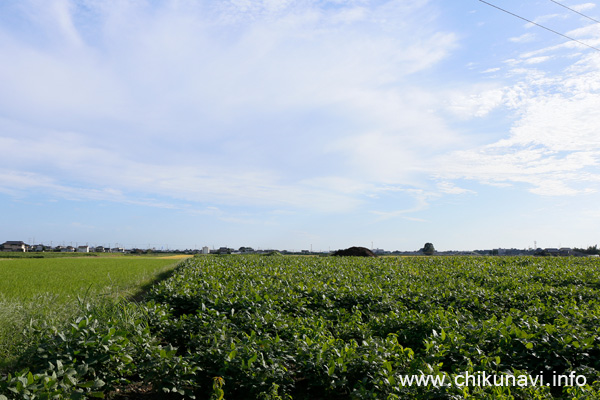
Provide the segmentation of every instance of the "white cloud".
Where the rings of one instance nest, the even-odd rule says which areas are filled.
[[[469,189],[462,188],[457,186],[453,183],[452,182],[444,181],[445,182],[440,182],[436,185],[440,191],[441,192],[447,194],[453,194],[457,195],[464,194],[475,193],[475,192]]]
[[[553,19],[564,19],[567,17],[563,14],[558,14],[554,13],[556,14],[549,14],[540,16],[535,18],[534,21],[535,22],[539,24],[544,24],[544,23]],[[528,23],[527,23],[526,27],[534,27],[535,25]]]
[[[174,209],[236,221],[255,221],[242,213],[234,217],[223,210],[229,206],[304,212],[336,213],[367,209],[382,219],[402,217],[424,210],[436,196],[472,193],[452,181],[465,178],[498,186],[526,184],[532,192],[545,195],[588,193],[597,182],[598,63],[594,57],[582,58],[560,77],[532,69],[579,47],[567,44],[525,53],[501,68],[487,68],[486,74],[511,68],[504,77],[518,82],[508,85],[501,79],[483,84],[427,82],[429,71],[456,50],[460,36],[435,28],[436,10],[426,1],[385,1],[372,5],[362,2],[233,1],[210,3],[175,2],[160,6],[151,2],[87,3],[84,11],[80,3],[62,1],[48,2],[23,17],[37,34],[33,41],[0,25],[0,51],[11,63],[0,63],[0,113],[0,145],[4,152],[0,167],[5,171],[0,190],[15,196],[36,192],[69,199],[91,199]],[[517,121],[491,145],[481,147],[461,129],[468,123],[494,118],[494,110],[509,109]],[[416,204],[379,206],[375,200],[389,201],[390,187],[397,188]],[[533,38],[530,33],[510,40],[524,44]],[[596,33],[590,28],[575,34],[589,37]]]
[[[458,91],[449,94],[448,110],[459,117],[465,119],[469,119],[475,117],[484,117],[499,106],[503,105],[505,94],[501,88],[495,87],[482,87],[474,85],[470,89],[470,93],[465,90]]]
[[[390,186],[392,187],[382,187],[379,191],[383,193],[398,193],[409,196],[413,204],[408,207],[400,209],[384,210],[373,210],[369,212],[376,216],[378,221],[382,221],[390,219],[399,218],[405,219],[418,222],[426,222],[425,219],[409,216],[411,214],[425,210],[429,207],[430,201],[439,197],[438,193],[428,191],[421,189],[398,187]]]
[[[18,118],[37,118],[42,122],[87,125],[90,119],[103,118],[115,123],[129,123],[148,134],[172,135],[189,138],[192,133],[210,138],[223,134],[214,130],[231,124],[232,115],[243,118],[260,114],[266,117],[289,110],[336,106],[362,107],[360,95],[379,96],[377,86],[397,83],[412,73],[430,67],[445,56],[455,41],[454,35],[428,31],[414,34],[408,13],[419,9],[419,1],[401,3],[384,3],[380,8],[360,9],[361,18],[348,19],[347,15],[358,15],[358,8],[339,6],[332,11],[298,2],[228,2],[215,9],[171,4],[152,13],[147,4],[122,3],[113,7],[97,5],[99,25],[90,30],[98,33],[82,47],[67,47],[58,55],[53,48],[25,46],[16,38],[5,35],[0,43],[4,54],[14,61],[0,66],[0,84],[13,95],[0,100],[8,115]],[[63,1],[51,3],[61,8],[60,19],[53,10],[46,10],[48,22],[56,18],[56,24],[70,32],[85,22],[72,23],[74,7]],[[135,131],[117,135],[122,138],[137,135]],[[404,38],[411,31],[410,41]],[[225,16],[236,18],[221,20]]]
[[[385,1],[371,6],[353,2],[335,4],[287,1],[234,1],[211,3],[170,3],[161,5],[146,1],[121,3],[49,1],[34,1],[19,8],[16,16],[30,25],[29,39],[0,25],[0,51],[11,63],[0,63],[0,109],[4,117],[1,141],[9,155],[0,162],[0,167],[22,174],[35,174],[41,184],[20,186],[5,180],[3,189],[40,190],[65,194],[70,186],[82,196],[94,196],[86,187],[114,189],[120,192],[112,198],[123,202],[134,193],[180,201],[339,210],[353,209],[376,183],[405,180],[423,164],[410,153],[433,146],[438,149],[456,139],[431,112],[437,101],[431,92],[407,85],[411,76],[441,62],[456,45],[457,37],[424,22],[434,22],[435,14],[427,1]],[[360,174],[360,179],[349,177],[344,167]],[[373,179],[374,184],[364,185],[365,179]]]
[[[440,159],[437,169],[442,177],[471,179],[488,184],[526,184],[532,193],[549,196],[572,195],[594,193],[600,180],[600,143],[597,138],[600,127],[600,76],[596,67],[600,59],[597,54],[591,54],[555,75],[538,71],[525,70],[520,81],[510,87],[504,88],[503,104],[515,111],[518,117],[510,130],[510,136],[487,145],[455,152]]]
[[[536,37],[536,35],[532,33],[526,33],[517,37],[513,37],[509,38],[509,41],[516,43],[528,43],[534,41]]]
[[[0,138],[0,144],[6,153],[3,163],[14,168],[44,170],[36,173],[16,170],[6,170],[0,181],[0,187],[4,192],[21,193],[40,190],[53,196],[79,200],[83,199],[113,201],[134,204],[142,204],[164,208],[178,208],[177,201],[205,204],[221,204],[289,207],[334,212],[342,212],[354,208],[359,202],[350,195],[356,193],[341,181],[334,185],[316,185],[312,182],[285,182],[274,173],[253,168],[242,171],[234,166],[229,168],[226,164],[212,165],[201,160],[172,163],[163,166],[160,162],[130,160],[122,158],[120,154],[85,143],[85,138],[74,134],[62,134],[58,133],[32,139]],[[143,202],[130,200],[131,193],[142,193],[148,199]],[[62,180],[76,183],[66,184],[50,176],[60,176]],[[155,200],[158,198],[173,200]]]
[[[552,57],[548,56],[542,56],[538,57],[533,57],[525,59],[524,62],[526,64],[532,65],[533,64],[539,64],[547,61],[552,59]]]
[[[596,7],[596,4],[594,3],[581,3],[583,4],[574,5],[570,7],[580,12],[587,11],[585,10],[590,10]]]
[[[483,71],[481,72],[484,73],[492,73],[497,72],[501,70],[501,68],[497,67],[495,68],[490,68]]]

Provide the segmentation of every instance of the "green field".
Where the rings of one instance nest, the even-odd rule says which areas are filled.
[[[41,295],[49,295],[55,297],[59,303],[81,296],[102,294],[110,295],[121,294],[138,287],[141,282],[152,280],[162,268],[174,264],[178,259],[155,257],[121,257],[45,258],[0,259],[0,292],[4,300],[12,300],[27,301]]]
[[[14,347],[22,341],[21,331],[31,320],[58,323],[67,319],[75,314],[87,303],[94,303],[109,299],[113,301],[120,297],[134,295],[144,285],[148,285],[162,273],[173,268],[178,259],[140,256],[136,257],[116,256],[118,257],[16,258],[0,258],[0,366],[13,358]]]
[[[38,339],[35,345],[21,352],[18,367],[0,381],[0,393],[20,399],[26,393],[44,394],[49,398],[83,398],[104,396],[115,399],[128,399],[136,393],[156,393],[157,398],[238,399],[502,399],[600,399],[600,260],[584,258],[426,257],[396,258],[220,256],[206,256],[185,260],[170,277],[152,286],[144,304],[122,301],[115,306],[83,310],[70,326],[60,329],[38,327],[32,330]],[[415,379],[431,379],[418,386]]]

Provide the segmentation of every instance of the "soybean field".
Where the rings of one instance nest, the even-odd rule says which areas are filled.
[[[37,340],[34,347],[24,349],[13,369],[0,378],[0,393],[9,398],[24,398],[24,394],[47,398],[103,398],[288,399],[600,399],[600,261],[591,258],[469,257],[356,258],[352,257],[236,256],[198,256],[181,263],[170,277],[153,286],[142,303],[121,302],[110,309],[89,309],[74,319],[67,329],[31,326]]]

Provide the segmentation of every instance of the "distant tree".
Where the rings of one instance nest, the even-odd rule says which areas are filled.
[[[420,250],[426,255],[432,255],[435,253],[435,249],[433,244],[428,242],[429,243],[425,243],[424,247]]]
[[[591,255],[595,255],[600,254],[600,250],[597,245],[593,245],[595,246],[590,246],[586,249],[580,248],[573,248],[573,250],[584,254]]]
[[[600,254],[600,252],[597,246],[598,245],[593,245],[595,246],[589,246],[585,254],[594,255]]]
[[[550,255],[550,253],[543,249],[539,248],[535,250],[534,255],[535,256],[543,256],[545,257]]]

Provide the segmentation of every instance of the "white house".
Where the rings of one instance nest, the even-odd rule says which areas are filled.
[[[26,252],[28,247],[24,242],[20,241],[8,241],[2,244],[3,251],[22,252]]]

